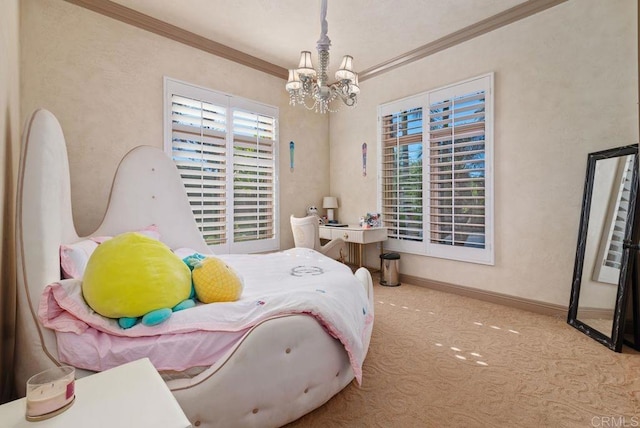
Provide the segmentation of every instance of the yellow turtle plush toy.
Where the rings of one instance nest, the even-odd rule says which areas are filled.
[[[192,291],[191,272],[188,266],[162,242],[135,232],[131,232],[117,236],[99,245],[92,254],[87,264],[83,278],[82,291],[87,304],[100,315],[111,318],[117,318],[121,327],[128,328],[136,324],[141,316],[144,325],[155,325],[169,318],[172,312],[194,306],[195,302],[190,297]]]
[[[229,302],[238,300],[242,294],[243,288],[243,282],[241,277],[229,266],[221,259],[213,257],[208,257],[201,260],[196,263],[192,272],[193,282],[198,300],[204,303],[223,302]]]

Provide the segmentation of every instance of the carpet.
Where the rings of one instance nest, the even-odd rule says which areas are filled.
[[[615,353],[567,324],[565,320],[407,284],[396,287],[385,287],[375,284],[375,320],[370,347],[363,369],[363,383],[360,388],[353,382],[324,405],[287,426],[291,427],[466,427],[640,427],[640,354],[625,346],[622,353]]]

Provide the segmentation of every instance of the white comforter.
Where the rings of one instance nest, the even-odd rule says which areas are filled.
[[[245,286],[240,300],[228,303],[199,304],[193,308],[173,313],[169,320],[159,325],[150,327],[140,324],[125,330],[119,327],[116,320],[105,318],[93,312],[83,299],[80,280],[66,280],[46,286],[40,303],[39,317],[44,326],[56,331],[59,357],[65,363],[89,370],[100,371],[143,357],[149,357],[158,370],[184,370],[191,367],[211,365],[239,340],[251,327],[271,317],[303,313],[315,317],[332,336],[340,340],[348,353],[357,381],[361,382],[364,351],[363,339],[372,327],[373,315],[364,288],[348,267],[313,250],[297,248],[277,253],[261,255],[218,255],[243,276]]]

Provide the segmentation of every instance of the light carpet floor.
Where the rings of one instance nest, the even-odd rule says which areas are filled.
[[[321,407],[287,426],[290,427],[405,427],[640,427],[640,354],[626,346],[621,353],[615,353],[568,325],[564,319],[538,314],[406,284],[396,287],[385,287],[375,284],[375,322],[369,351],[363,367],[363,383],[360,388],[353,382]]]

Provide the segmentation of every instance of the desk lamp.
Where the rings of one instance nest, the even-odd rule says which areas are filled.
[[[328,210],[327,211],[327,216],[329,224],[330,223],[337,223],[337,222],[334,218],[334,209],[338,208],[338,201],[336,197],[328,196],[327,196],[323,198],[323,208]]]

